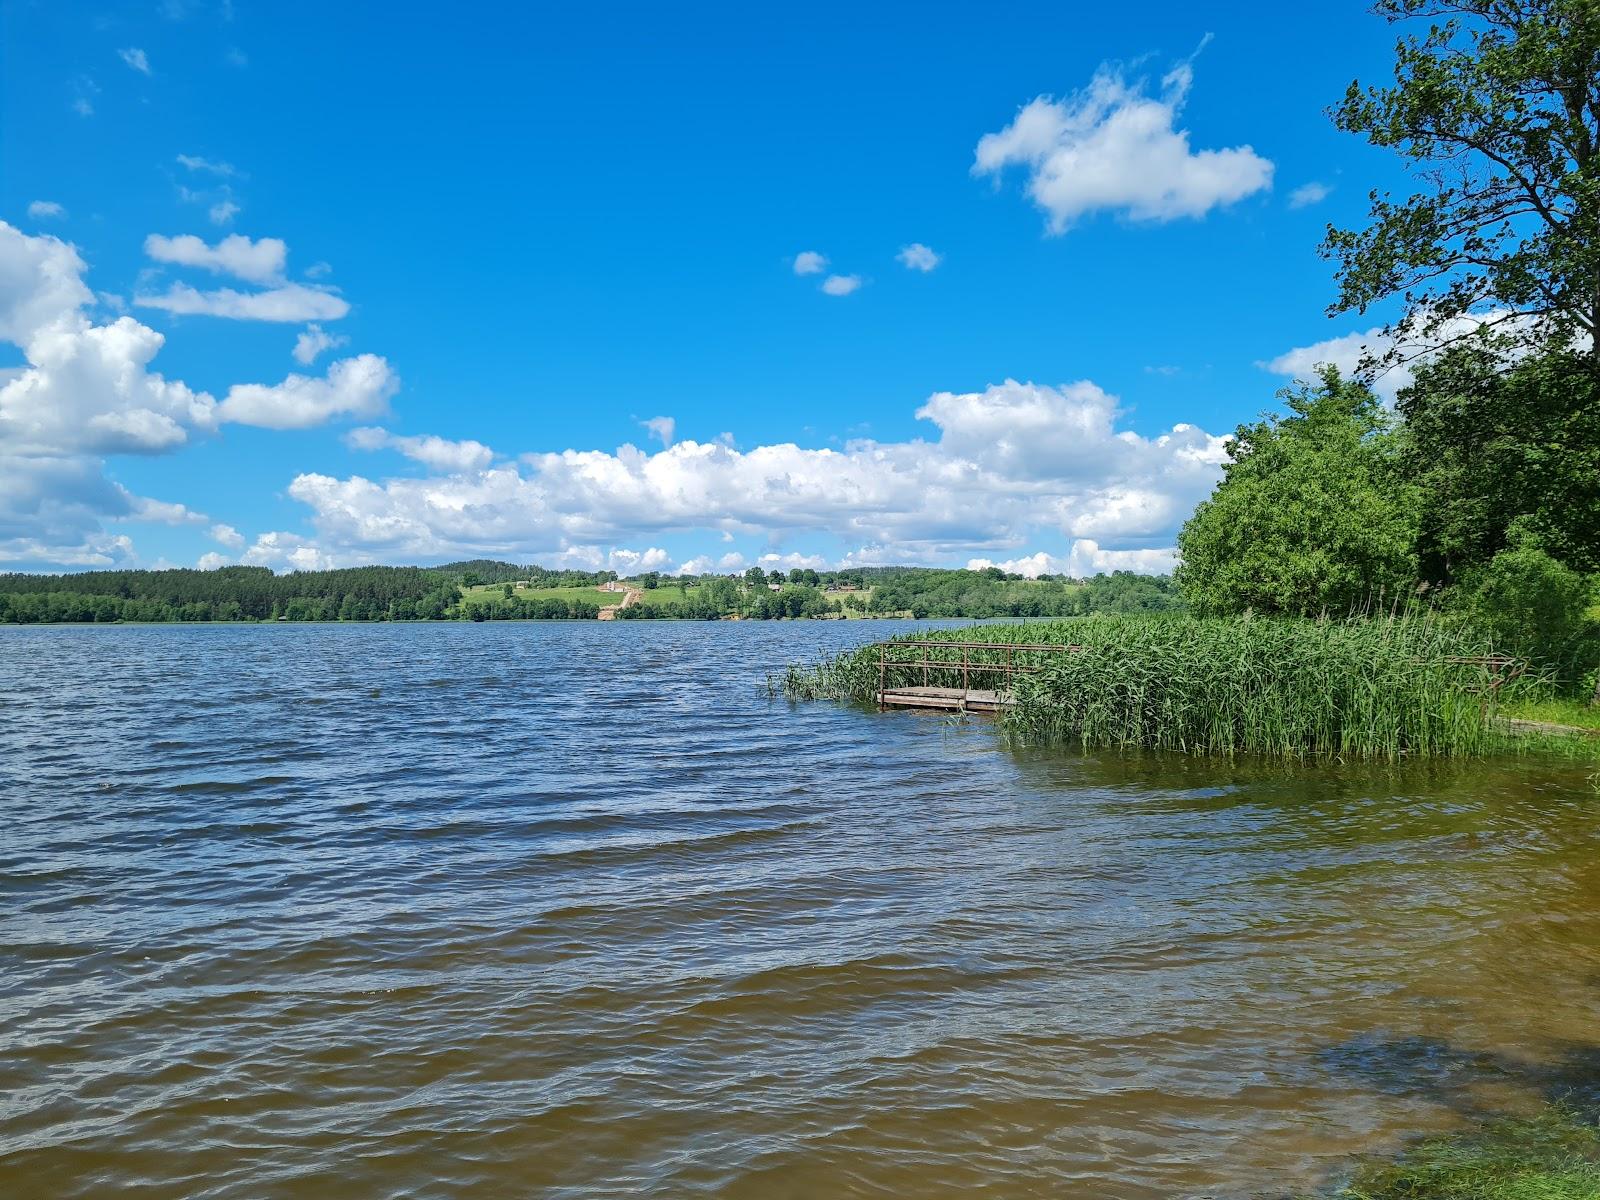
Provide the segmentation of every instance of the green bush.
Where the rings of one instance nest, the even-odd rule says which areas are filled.
[[[1588,614],[1595,597],[1593,582],[1550,556],[1538,542],[1525,521],[1513,522],[1510,545],[1465,579],[1463,606],[1475,624],[1489,633],[1497,644],[1515,654],[1551,668],[1568,690],[1582,687],[1600,656],[1600,626]]]

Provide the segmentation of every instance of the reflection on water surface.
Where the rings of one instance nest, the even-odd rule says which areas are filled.
[[[1241,1196],[1320,1182],[1349,1153],[1600,1080],[1600,809],[1581,769],[1519,763],[1311,769],[1004,749],[986,722],[767,701],[766,671],[904,626],[855,623],[0,629],[0,880],[5,984],[0,985],[0,1194],[92,1197],[141,1186],[146,1196],[700,1196],[760,1198],[963,1194],[1111,1198]]]

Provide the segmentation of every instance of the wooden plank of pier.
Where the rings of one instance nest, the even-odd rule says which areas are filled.
[[[913,708],[984,712],[996,712],[1012,707],[1015,677],[1040,671],[1040,665],[1017,662],[1018,651],[1047,655],[1081,651],[1081,646],[1056,644],[929,640],[907,640],[879,644],[877,703],[882,708]],[[933,686],[930,677],[940,671],[950,674],[960,671],[961,687]],[[922,677],[921,686],[901,685],[890,680],[891,674],[908,672]],[[998,662],[974,661],[973,651],[997,652]],[[991,685],[980,689],[971,686],[976,675]],[[914,658],[894,658],[890,652],[913,652]]]
[[[883,691],[878,694],[879,707],[938,709],[952,711],[996,712],[1012,706],[1013,702],[1009,695],[991,690],[933,687],[905,687]]]

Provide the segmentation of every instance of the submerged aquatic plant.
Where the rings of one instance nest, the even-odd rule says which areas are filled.
[[[904,645],[907,640],[1012,643],[1014,650],[964,650],[973,687],[1013,687],[1014,706],[1003,718],[1007,732],[1026,742],[1149,748],[1204,753],[1389,760],[1401,758],[1482,753],[1505,747],[1513,740],[1496,719],[1499,704],[1536,686],[1526,677],[1514,679],[1486,637],[1467,626],[1423,614],[1331,620],[1104,615],[1063,621],[924,632],[885,643],[893,683],[962,687],[962,669],[920,663],[939,654]],[[780,689],[791,698],[874,699],[878,687],[880,648],[873,644],[809,668],[791,668]],[[990,669],[1009,661],[1024,669],[1014,676]],[[1021,648],[1036,645],[1071,647],[1054,652]]]
[[[1593,1200],[1600,1195],[1600,1130],[1573,1109],[1555,1105],[1532,1117],[1506,1119],[1468,1133],[1428,1139],[1393,1163],[1371,1163],[1362,1168],[1345,1188],[1336,1193],[1338,1200]]]

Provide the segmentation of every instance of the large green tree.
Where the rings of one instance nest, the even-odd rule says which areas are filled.
[[[1406,422],[1402,460],[1407,475],[1421,486],[1418,551],[1421,576],[1433,582],[1456,582],[1507,547],[1511,526],[1519,519],[1555,559],[1581,572],[1600,572],[1600,383],[1584,355],[1555,350],[1508,364],[1500,356],[1481,346],[1460,346],[1418,369],[1415,383],[1400,394],[1398,407]]]
[[[1406,199],[1371,193],[1371,224],[1364,230],[1329,229],[1322,251],[1338,263],[1339,297],[1330,312],[1361,310],[1386,297],[1403,297],[1404,314],[1390,329],[1403,343],[1393,356],[1460,337],[1483,319],[1523,346],[1582,346],[1600,373],[1594,340],[1600,333],[1600,0],[1380,0],[1375,9],[1392,21],[1428,21],[1426,28],[1398,42],[1394,86],[1365,89],[1356,81],[1333,114],[1339,127],[1399,153],[1426,188]]]
[[[1366,386],[1325,367],[1319,384],[1281,392],[1289,413],[1239,427],[1231,441],[1224,477],[1210,498],[1199,505],[1179,535],[1180,564],[1176,576],[1185,597],[1195,610],[1214,614],[1244,611],[1315,614],[1325,610],[1339,615],[1398,596],[1413,586],[1418,489],[1401,475],[1398,442],[1388,414]]]

